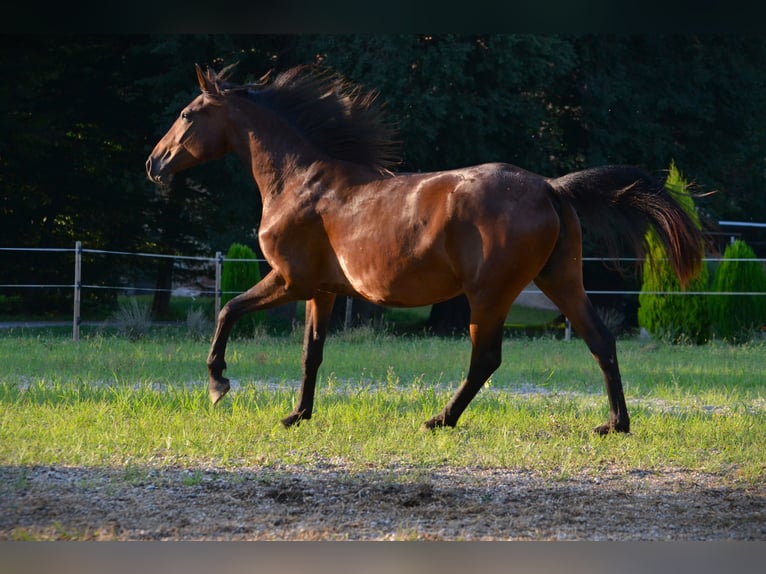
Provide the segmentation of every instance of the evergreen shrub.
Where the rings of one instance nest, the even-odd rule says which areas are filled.
[[[639,325],[647,330],[654,337],[672,343],[684,343],[703,344],[709,340],[711,328],[707,306],[702,295],[688,295],[684,293],[669,263],[664,249],[654,231],[650,229],[647,236],[648,248],[647,257],[643,267],[643,280],[639,300],[638,319]],[[687,187],[686,180],[672,161],[666,183],[666,188],[677,193],[676,200],[693,218],[699,227],[699,220],[691,196],[683,193]],[[708,268],[703,265],[698,275],[687,285],[686,292],[702,292],[707,291],[709,276]]]
[[[231,299],[254,286],[260,279],[260,269],[254,251],[249,247],[240,243],[232,243],[227,252],[222,271],[221,280],[221,287],[222,293],[221,304],[225,305]],[[249,313],[240,318],[235,325],[232,334],[251,337],[264,322],[265,318],[263,311]]]
[[[727,340],[733,343],[750,341],[761,325],[766,324],[766,295],[711,295],[708,299],[709,312],[713,325],[713,333],[718,338]],[[766,273],[761,263],[757,261],[754,251],[743,240],[736,240],[725,249],[722,262],[715,271],[711,291],[715,293],[766,293]],[[740,261],[743,259],[753,259],[753,261]]]

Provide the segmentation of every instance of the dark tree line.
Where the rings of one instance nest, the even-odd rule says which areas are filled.
[[[1,245],[11,247],[72,247],[77,239],[90,248],[185,254],[224,252],[233,241],[257,247],[254,236],[260,208],[254,184],[235,158],[195,168],[163,194],[144,177],[145,157],[179,111],[197,92],[193,63],[219,68],[238,61],[232,79],[242,82],[257,80],[264,72],[309,62],[321,63],[378,92],[402,138],[402,171],[421,171],[452,168],[487,161],[506,161],[550,176],[605,163],[631,163],[659,174],[673,159],[686,176],[703,189],[721,192],[699,204],[705,219],[763,220],[766,215],[766,69],[766,37],[727,35],[406,35],[6,35],[0,39],[0,129]],[[71,268],[42,269],[23,254],[3,254],[0,283],[38,283],[43,272],[51,283],[71,282]],[[89,281],[113,284],[125,270],[108,262],[92,262]],[[44,297],[20,290],[30,309],[55,305],[70,294]],[[170,286],[171,270],[164,261],[151,271],[158,288]],[[107,290],[90,296],[107,305],[115,294]],[[158,294],[155,308],[159,313],[167,302]]]

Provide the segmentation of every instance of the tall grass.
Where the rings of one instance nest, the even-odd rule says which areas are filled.
[[[527,468],[557,476],[600,472],[603,468],[644,469],[680,468],[725,474],[735,480],[750,482],[766,479],[766,383],[761,375],[764,344],[677,347],[631,340],[619,341],[618,348],[633,425],[632,435],[599,437],[590,431],[607,417],[607,405],[600,372],[581,341],[513,339],[504,343],[504,364],[469,407],[455,429],[427,432],[421,424],[441,408],[465,375],[470,349],[467,339],[396,337],[364,328],[330,337],[320,375],[314,418],[288,431],[277,422],[295,405],[299,385],[301,334],[232,341],[226,356],[234,389],[217,407],[207,399],[205,358],[209,344],[176,336],[146,337],[138,341],[98,335],[76,342],[54,335],[0,337],[0,404],[0,465],[127,465],[224,466],[341,464],[349,468],[410,469],[414,472],[442,465]]]

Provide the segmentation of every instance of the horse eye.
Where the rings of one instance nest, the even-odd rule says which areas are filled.
[[[183,111],[181,114],[181,118],[187,121],[189,121],[191,120],[191,116],[190,112],[186,111]]]

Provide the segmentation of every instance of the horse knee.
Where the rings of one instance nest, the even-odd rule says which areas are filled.
[[[233,325],[243,314],[242,306],[234,306],[234,300],[229,300],[221,309],[218,315],[218,325]]]
[[[228,320],[230,320],[231,310],[229,303],[226,303],[221,309],[218,314],[217,319],[218,323],[221,324],[225,323]]]

